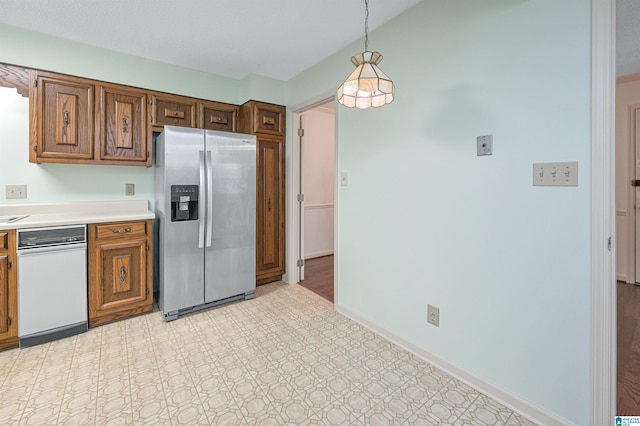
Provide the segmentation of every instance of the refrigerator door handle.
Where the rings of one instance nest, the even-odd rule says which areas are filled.
[[[206,247],[211,247],[212,243],[213,219],[213,187],[212,164],[212,154],[211,150],[206,150],[206,162],[207,168],[206,172],[207,176],[207,219],[206,242]]]
[[[198,220],[199,223],[198,228],[198,248],[203,248],[204,246],[205,223],[206,219],[205,214],[205,178],[206,180],[205,171],[205,160],[204,151],[200,150],[199,153],[199,189],[198,212],[199,217]]]

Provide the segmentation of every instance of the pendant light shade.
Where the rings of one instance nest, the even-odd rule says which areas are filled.
[[[392,80],[383,73],[378,66],[382,59],[382,55],[378,52],[372,52],[368,50],[368,0],[365,0],[365,51],[354,55],[350,61],[357,67],[339,88],[337,92],[336,97],[339,103],[347,107],[353,108],[354,107],[364,109],[372,107],[379,107],[392,102],[394,100],[395,90]]]
[[[377,64],[381,62],[383,56],[378,52],[374,52],[366,51],[355,55],[350,59],[356,68],[345,81],[338,90],[337,95],[337,99],[339,103],[347,107],[354,107],[364,109],[371,107],[379,107],[392,102],[394,98],[395,90],[393,82],[378,68]]]

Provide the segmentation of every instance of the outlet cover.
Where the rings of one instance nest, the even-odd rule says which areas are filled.
[[[436,307],[431,305],[427,305],[427,322],[435,326],[439,327],[439,308]]]
[[[492,149],[493,139],[492,135],[486,135],[482,136],[477,136],[477,156],[483,156],[492,155]]]
[[[135,184],[125,184],[125,195],[127,196],[131,196],[135,195]]]
[[[5,199],[22,199],[27,198],[27,184],[21,185],[5,185]]]

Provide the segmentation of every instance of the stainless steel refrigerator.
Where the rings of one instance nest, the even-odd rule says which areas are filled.
[[[155,140],[155,207],[156,219],[154,227],[156,261],[155,268],[159,293],[159,306],[163,313],[165,321],[176,319],[179,315],[234,300],[253,298],[255,289],[256,240],[256,138],[251,135],[168,126]]]

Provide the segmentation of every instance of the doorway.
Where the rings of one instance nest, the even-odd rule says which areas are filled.
[[[298,178],[299,194],[297,198],[298,204],[298,275],[300,285],[334,303],[334,264],[335,170],[335,99],[330,100],[296,114],[299,174]]]

